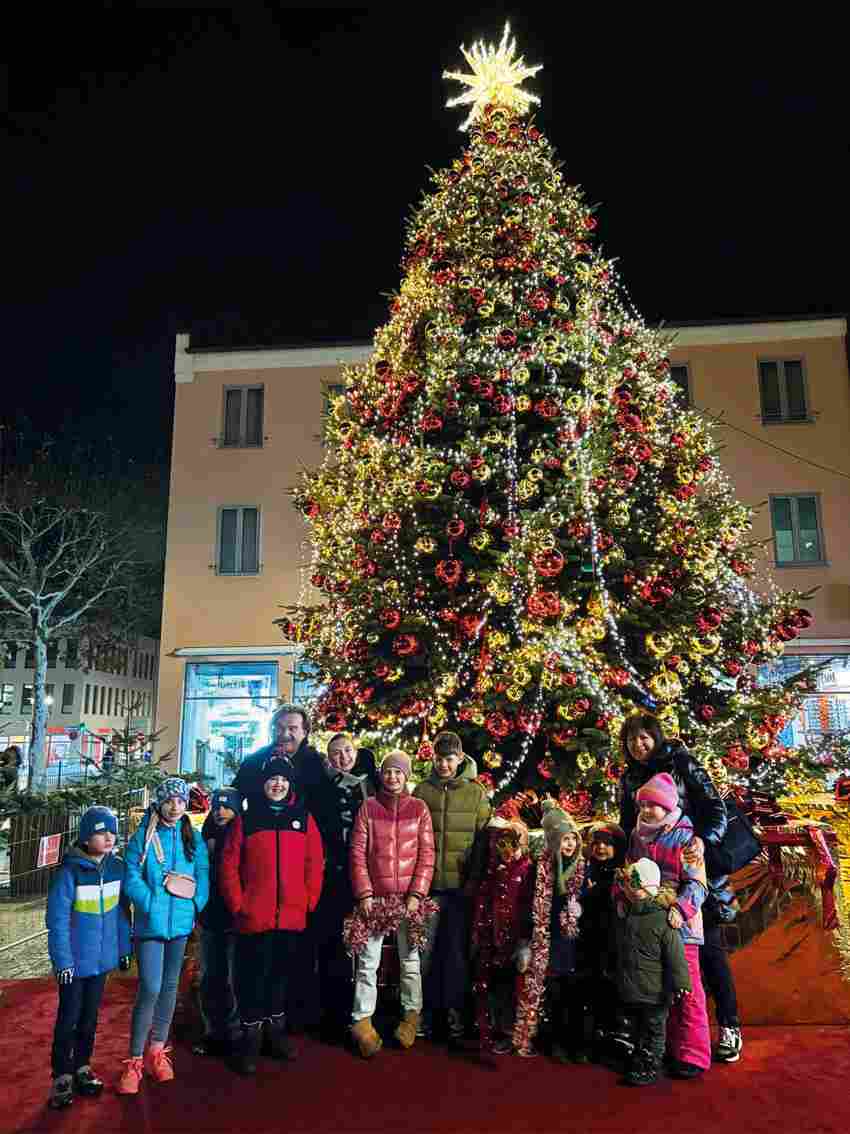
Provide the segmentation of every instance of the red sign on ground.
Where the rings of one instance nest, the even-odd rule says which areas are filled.
[[[54,865],[59,862],[62,834],[54,834],[41,837],[39,844],[39,848],[37,862],[37,868]]]

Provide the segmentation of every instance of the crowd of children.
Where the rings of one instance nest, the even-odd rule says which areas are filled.
[[[432,774],[410,791],[411,759],[399,750],[364,772],[350,736],[332,738],[325,781],[301,789],[298,754],[273,746],[253,771],[244,796],[234,787],[216,789],[202,832],[186,816],[190,788],[178,777],[165,778],[121,859],[115,855],[116,817],[104,807],[92,807],[82,815],[78,839],[53,879],[47,913],[50,953],[59,989],[49,1105],[58,1109],[104,1088],[91,1066],[98,1009],[108,971],[130,966],[131,930],[140,979],[119,1093],[136,1094],[146,1076],[161,1082],[175,1077],[168,1040],[187,939],[199,921],[202,964],[201,996],[206,1036],[196,1051],[226,1055],[239,1073],[253,1075],[264,1043],[270,1055],[289,1061],[298,1055],[287,1019],[290,990],[305,978],[298,957],[306,935],[316,939],[312,975],[329,973],[329,987],[340,997],[353,1046],[364,1059],[376,1056],[384,1043],[374,1024],[383,941],[391,935],[398,949],[401,1014],[393,1036],[405,1050],[419,1037],[441,1038],[457,1049],[476,1026],[482,1053],[529,1058],[546,1049],[558,1063],[619,1062],[626,1083],[641,1087],[657,1080],[664,1060],[671,1076],[695,1079],[711,1065],[710,1035],[699,962],[703,902],[709,889],[690,818],[682,810],[676,784],[667,772],[654,775],[636,791],[637,821],[629,840],[615,822],[595,822],[583,838],[574,818],[551,800],[544,804],[541,835],[534,838],[514,808],[492,815],[485,790],[455,733],[437,736]],[[339,976],[340,955],[354,977],[347,992]]]

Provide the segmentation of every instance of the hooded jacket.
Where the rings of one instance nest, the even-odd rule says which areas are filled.
[[[107,854],[99,863],[74,846],[65,855],[62,864],[52,880],[48,897],[46,916],[49,955],[55,971],[72,968],[76,977],[85,978],[106,973],[118,967],[119,959],[131,953],[130,927],[122,891],[125,875],[124,862],[113,854]]]
[[[676,989],[691,989],[690,977],[680,933],[668,924],[666,907],[652,898],[627,904],[624,917],[617,919],[616,931],[618,960],[617,979],[619,997],[624,1004],[642,1004],[661,1005],[667,1003]]]
[[[628,860],[633,863],[644,857],[656,862],[660,870],[662,888],[676,895],[673,903],[685,920],[680,932],[685,945],[703,944],[704,934],[701,909],[708,890],[704,865],[690,866],[685,863],[683,857],[684,848],[693,840],[694,829],[689,817],[683,814],[673,826],[664,826],[646,835],[640,833],[640,825],[632,832],[629,845]]]
[[[134,934],[136,938],[169,940],[190,935],[197,916],[207,903],[209,894],[209,861],[207,849],[199,831],[193,830],[194,856],[191,860],[185,854],[181,832],[182,821],[171,828],[159,822],[156,829],[165,859],[161,864],[151,844],[142,863],[146,834],[153,814],[150,808],[130,840],[125,854],[126,870],[125,894],[134,907]],[[170,872],[189,874],[196,879],[196,891],[193,899],[180,898],[168,893],[164,886],[165,875]]]
[[[478,835],[488,824],[491,812],[484,787],[475,781],[478,769],[472,757],[464,756],[453,779],[443,780],[434,772],[413,791],[414,798],[423,800],[429,808],[433,825],[436,859],[432,891],[459,890],[466,883],[472,849]]]
[[[676,738],[663,741],[644,765],[628,755],[620,784],[620,825],[628,838],[636,826],[639,812],[636,801],[636,792],[655,775],[662,772],[669,773],[675,781],[679,794],[679,807],[691,819],[696,833],[708,843],[719,844],[725,835],[727,826],[726,808],[711,778],[702,766]]]
[[[236,931],[245,934],[255,934],[273,930],[304,931],[308,913],[315,910],[321,893],[324,862],[321,837],[316,823],[300,797],[291,790],[281,809],[272,808],[263,794],[249,796],[247,811],[235,817],[228,826],[219,868],[219,888],[225,903],[233,916]]]

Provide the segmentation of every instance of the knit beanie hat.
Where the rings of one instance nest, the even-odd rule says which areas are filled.
[[[636,792],[637,803],[646,802],[658,805],[668,812],[676,810],[679,806],[679,793],[675,782],[669,773],[663,772],[655,775]]]
[[[627,867],[630,884],[635,888],[643,888],[653,895],[658,892],[661,882],[661,873],[658,864],[647,858],[643,858]]]
[[[412,770],[411,762],[407,754],[400,750],[392,750],[382,762],[380,766],[380,772],[394,768],[400,770],[404,775],[406,780],[410,778]]]
[[[169,798],[176,797],[184,801],[188,806],[189,798],[189,787],[185,780],[176,776],[171,776],[162,781],[156,788],[154,796],[154,806],[158,811]]]
[[[241,812],[242,808],[242,796],[235,787],[229,786],[217,788],[212,794],[211,801],[211,810],[215,811],[221,806],[228,808],[237,813]]]
[[[602,821],[593,825],[590,834],[590,845],[596,842],[604,842],[612,846],[615,852],[615,857],[620,857],[624,855],[626,847],[626,837],[622,828],[613,822]]]
[[[110,832],[117,838],[118,832],[116,815],[107,807],[94,805],[90,807],[82,814],[79,825],[78,842],[87,843],[95,834]]]
[[[545,836],[547,848],[552,855],[558,855],[562,837],[567,834],[579,835],[578,827],[570,815],[557,805],[553,804],[545,812],[542,819],[542,828]]]
[[[294,766],[290,760],[282,756],[275,756],[266,762],[262,769],[263,783],[276,776],[280,776],[286,779],[291,785],[295,779],[295,770]]]

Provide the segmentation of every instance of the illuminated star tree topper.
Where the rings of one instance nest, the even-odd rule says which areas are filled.
[[[541,70],[543,65],[527,66],[523,57],[516,58],[516,40],[510,37],[510,25],[506,22],[499,48],[479,40],[469,51],[461,45],[461,51],[473,73],[444,72],[442,77],[463,83],[470,89],[445,103],[450,108],[459,105],[472,105],[469,114],[459,129],[466,130],[482,116],[485,107],[489,105],[500,106],[519,114],[524,114],[532,103],[540,104],[537,96],[521,89],[521,83]]]

